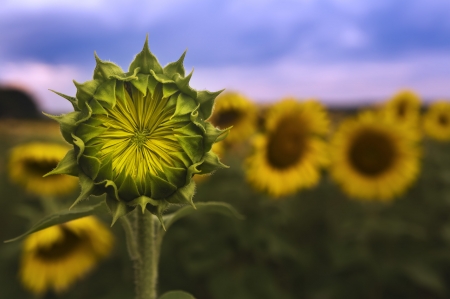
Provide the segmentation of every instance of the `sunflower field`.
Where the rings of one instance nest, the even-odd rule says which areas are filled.
[[[72,104],[73,111],[60,115],[45,114],[46,119],[3,117],[0,123],[0,205],[1,239],[6,242],[0,248],[1,298],[134,298],[138,299],[367,298],[448,298],[450,294],[450,221],[447,210],[450,203],[450,103],[442,100],[424,108],[419,96],[408,90],[401,91],[380,105],[351,111],[329,109],[317,99],[285,98],[263,106],[236,92],[195,90],[189,84],[192,73],[186,75],[183,63],[185,53],[178,60],[162,67],[148,47],[148,38],[126,72],[114,63],[95,57],[96,64],[92,80],[75,84],[77,91],[75,97],[54,92]]]

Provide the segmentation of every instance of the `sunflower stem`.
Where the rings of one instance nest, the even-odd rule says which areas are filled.
[[[140,258],[135,262],[136,294],[136,299],[156,299],[157,293],[158,257],[158,251],[156,247],[157,243],[156,241],[155,220],[152,214],[146,210],[143,214],[139,209],[135,209],[133,212],[136,236],[137,247]]]

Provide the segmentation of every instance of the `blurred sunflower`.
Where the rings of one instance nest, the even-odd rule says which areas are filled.
[[[266,128],[266,134],[260,134],[254,138],[252,154],[246,160],[246,176],[248,181],[255,189],[266,192],[274,198],[291,194],[303,188],[313,187],[320,180],[320,168],[326,165],[328,161],[326,142],[322,138],[328,131],[329,120],[326,112],[322,105],[315,101],[298,102],[293,99],[286,99],[274,105],[268,112],[265,124]]]
[[[429,108],[424,117],[423,123],[423,127],[426,134],[434,139],[442,141],[446,141],[450,140],[450,102],[443,101],[439,101],[432,104]]]
[[[222,94],[217,97],[213,113],[209,121],[215,126],[221,129],[225,129],[233,126],[232,130],[229,133],[225,142],[229,144],[242,142],[255,132],[257,123],[257,107],[248,99],[240,94],[232,92],[228,92]]]
[[[362,112],[358,117],[345,120],[339,127],[331,142],[331,160],[330,171],[332,176],[342,187],[345,192],[350,196],[362,199],[387,201],[402,194],[413,182],[418,176],[420,166],[419,162],[420,154],[417,143],[419,136],[418,132],[405,125],[401,125],[388,118],[384,118],[373,112]]]
[[[421,100],[417,94],[409,90],[401,91],[388,100],[383,110],[385,116],[393,120],[410,125],[417,126],[419,121],[420,113]]]
[[[113,243],[113,236],[109,229],[93,216],[89,216],[68,222],[60,225],[56,225],[32,234],[24,241],[23,248],[20,271],[20,278],[24,286],[30,291],[35,294],[43,294],[50,290],[59,293],[65,291],[77,280],[81,278],[89,272],[98,262],[102,258],[106,257],[111,251]]]
[[[39,195],[48,196],[56,196],[70,193],[78,186],[78,180],[74,177],[66,175],[57,175],[50,177],[42,177],[47,173],[54,169],[62,158],[63,159],[69,147],[54,143],[33,142],[16,146],[11,151],[9,159],[9,176],[11,180],[24,188],[27,192]]]

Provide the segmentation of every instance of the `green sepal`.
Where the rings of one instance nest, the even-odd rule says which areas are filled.
[[[174,193],[177,189],[177,187],[169,182],[159,177],[160,176],[151,175],[150,187],[151,189],[151,198],[155,199],[156,200],[162,199],[167,197]]]
[[[108,108],[112,108],[115,106],[116,102],[116,97],[115,93],[116,85],[116,80],[114,79],[110,79],[112,80],[107,80],[102,83],[98,87],[93,97],[98,101],[105,103]]]
[[[77,89],[76,96],[79,109],[82,110],[84,107],[94,95],[96,91],[100,84],[100,81],[96,80],[87,81],[83,83],[79,83],[74,80],[73,81]]]
[[[126,174],[123,170],[122,172],[119,172],[115,178],[114,181],[116,184],[118,188],[122,185],[126,178]]]
[[[162,203],[160,202],[162,201],[152,199],[146,196],[139,196],[128,203],[128,205],[135,206],[140,206],[142,212],[144,215],[147,205],[147,204],[151,204],[152,206],[156,206]]]
[[[97,137],[109,129],[107,127],[93,126],[83,123],[77,127],[77,128],[74,134],[78,137],[82,139],[85,143],[94,138]]]
[[[113,178],[112,159],[112,155],[110,154],[105,158],[103,159],[102,164],[100,168],[96,179],[97,181],[112,180]]]
[[[78,119],[76,123],[76,125],[78,125],[90,119],[92,115],[92,109],[87,101],[81,110],[80,111],[80,115],[79,113]]]
[[[127,82],[138,79],[137,75],[139,72],[140,68],[138,67],[134,69],[132,70],[134,71],[129,71],[129,72],[111,76],[110,75],[110,79],[115,79],[122,82]]]
[[[106,180],[101,182],[97,184],[99,185],[104,184],[104,188],[106,189],[106,194],[112,198],[115,198],[116,200],[120,200],[120,198],[118,192],[117,186],[115,182],[111,180]]]
[[[129,206],[125,203],[117,200],[108,196],[106,198],[106,202],[111,214],[113,219],[112,218],[111,228],[120,217],[124,216],[133,210],[134,210],[134,208]]]
[[[177,187],[181,187],[185,185],[186,183],[186,174],[187,170],[184,168],[179,168],[167,166],[163,163],[161,163],[162,167],[163,167],[164,173],[167,178],[169,182]]]
[[[181,152],[174,152],[173,151],[172,156],[178,157],[176,158],[183,163],[186,168],[190,166],[192,163],[192,162],[189,157],[185,152],[179,151]]]
[[[108,115],[108,113],[98,101],[94,98],[89,102],[89,106],[90,106],[92,110],[92,114],[103,115]]]
[[[191,181],[194,174],[200,174],[201,171],[197,168],[204,162],[202,161],[199,162],[194,164],[190,165],[187,170],[186,181]]]
[[[193,163],[197,163],[201,159],[204,152],[203,149],[203,137],[201,136],[183,136],[177,135],[175,134],[176,139],[177,138],[178,142],[183,149],[189,157]]]
[[[105,204],[102,202],[95,205],[76,208],[69,210],[63,210],[51,215],[47,216],[36,223],[25,233],[15,238],[3,242],[6,243],[13,242],[21,239],[31,234],[49,227],[67,222],[95,214],[101,212],[105,210]]]
[[[134,80],[130,81],[131,84],[143,94],[144,97],[147,93],[148,80],[149,76],[148,74],[137,74],[138,80]]]
[[[96,61],[96,66],[94,70],[93,78],[96,80],[98,79],[103,80],[107,80],[111,78],[111,76],[115,76],[123,74],[123,70],[117,65],[111,62],[107,61],[103,61],[98,57],[96,52],[94,52],[94,56]]]
[[[163,70],[157,59],[151,52],[148,45],[148,37],[147,35],[144,45],[143,50],[139,53],[136,56],[130,65],[129,70],[130,71],[134,70],[135,68],[140,67],[140,73],[146,74],[150,74],[152,70],[153,71],[157,73],[161,73],[164,71]]]
[[[72,144],[73,144],[73,140],[71,134],[74,130],[76,126],[76,123],[80,114],[80,112],[78,111],[74,111],[69,113],[61,115],[62,116],[56,116],[44,113],[43,114],[48,117],[58,122],[60,126],[60,130],[64,139],[68,142]]]
[[[69,210],[71,209],[77,204],[83,200],[87,199],[92,193],[92,192],[94,188],[94,184],[93,180],[86,175],[81,171],[79,173],[79,180],[81,188],[81,192],[77,199],[74,202],[70,207]]]
[[[74,109],[75,110],[79,110],[76,98],[74,97],[69,96],[58,92],[51,89],[48,89],[52,92],[60,96],[69,101],[72,105]]]
[[[181,75],[179,76],[184,77],[185,75],[185,70],[183,64],[185,56],[187,51],[184,51],[184,52],[178,60],[174,62],[172,62],[168,64],[164,67],[164,74],[165,74],[171,78],[176,74]]]
[[[151,73],[154,78],[155,79],[159,82],[163,84],[167,84],[169,83],[173,84],[175,82],[170,78],[161,73],[157,73],[152,70],[151,69]]]
[[[192,179],[187,185],[183,187],[178,189],[175,193],[166,199],[168,203],[177,204],[187,204],[192,205],[195,209],[195,206],[193,202],[193,197],[195,193],[195,189],[196,187],[195,183]]]
[[[51,175],[61,174],[65,174],[74,176],[78,176],[78,167],[76,157],[73,149],[70,149],[63,158],[54,169],[43,176],[44,177]]]
[[[212,172],[218,169],[228,168],[230,167],[226,165],[222,163],[221,163],[219,158],[214,152],[210,151],[204,155],[203,162],[198,168],[201,172],[198,174],[207,174]]]
[[[189,83],[193,73],[193,69],[186,77],[183,77],[177,74],[174,75],[174,80],[180,90],[190,96],[194,98],[198,97],[197,96],[197,91],[193,89],[189,86]]]
[[[85,148],[83,154],[83,155],[88,156],[97,157],[97,156],[103,145],[104,144],[96,144],[87,146],[85,142]]]
[[[118,188],[118,193],[121,199],[122,199],[126,201],[131,201],[137,197],[141,196],[140,195],[137,187],[136,184],[133,179],[130,175],[127,175],[124,180],[119,189]]]
[[[195,100],[191,97],[183,93],[180,93],[177,100],[176,105],[176,109],[172,117],[172,118],[175,116],[182,115],[190,113],[195,110],[198,105]]]
[[[189,123],[182,127],[175,129],[173,129],[174,134],[180,134],[186,136],[202,136],[202,130],[192,122],[189,122]]]
[[[159,200],[155,202],[158,204],[156,205],[151,204],[146,206],[147,210],[151,212],[153,215],[157,216],[158,220],[159,220],[161,225],[166,232],[165,222],[164,224],[163,216],[163,212],[168,208],[169,204],[167,201],[163,200]]]
[[[175,290],[177,291],[170,291],[165,293],[160,297],[157,299],[195,299],[195,297],[187,292],[181,291]]]
[[[117,80],[116,82],[115,93],[116,97],[120,100],[124,102],[126,101],[125,95],[124,82],[122,81]]]
[[[200,104],[200,110],[203,116],[204,120],[208,119],[211,116],[214,104],[214,101],[217,96],[224,91],[224,89],[216,92],[211,92],[206,90],[198,91],[197,94],[197,100]]]
[[[204,136],[204,148],[205,152],[209,152],[211,149],[213,144],[224,139],[228,134],[231,128],[228,128],[224,130],[221,130],[210,123],[205,121],[204,125],[206,132]]]
[[[168,98],[174,94],[178,92],[179,92],[179,90],[176,85],[176,84],[169,83],[167,84],[163,84],[163,90],[162,88],[163,94],[163,98]]]
[[[158,84],[161,84],[152,76],[154,75],[150,75],[148,78],[148,84],[147,82],[148,90],[149,90],[152,97],[154,97],[154,93],[156,88]]]
[[[74,145],[75,153],[77,157],[77,162],[79,163],[80,158],[83,154],[85,146],[83,140],[76,136],[77,135],[72,134],[72,138],[73,138],[72,142]]]
[[[101,166],[101,163],[99,159],[95,157],[90,156],[82,155],[79,160],[79,164],[83,172],[89,177],[93,180],[95,180]]]

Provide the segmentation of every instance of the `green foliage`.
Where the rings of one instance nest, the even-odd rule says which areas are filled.
[[[188,293],[181,291],[170,291],[161,296],[159,299],[195,299],[193,296]]]

